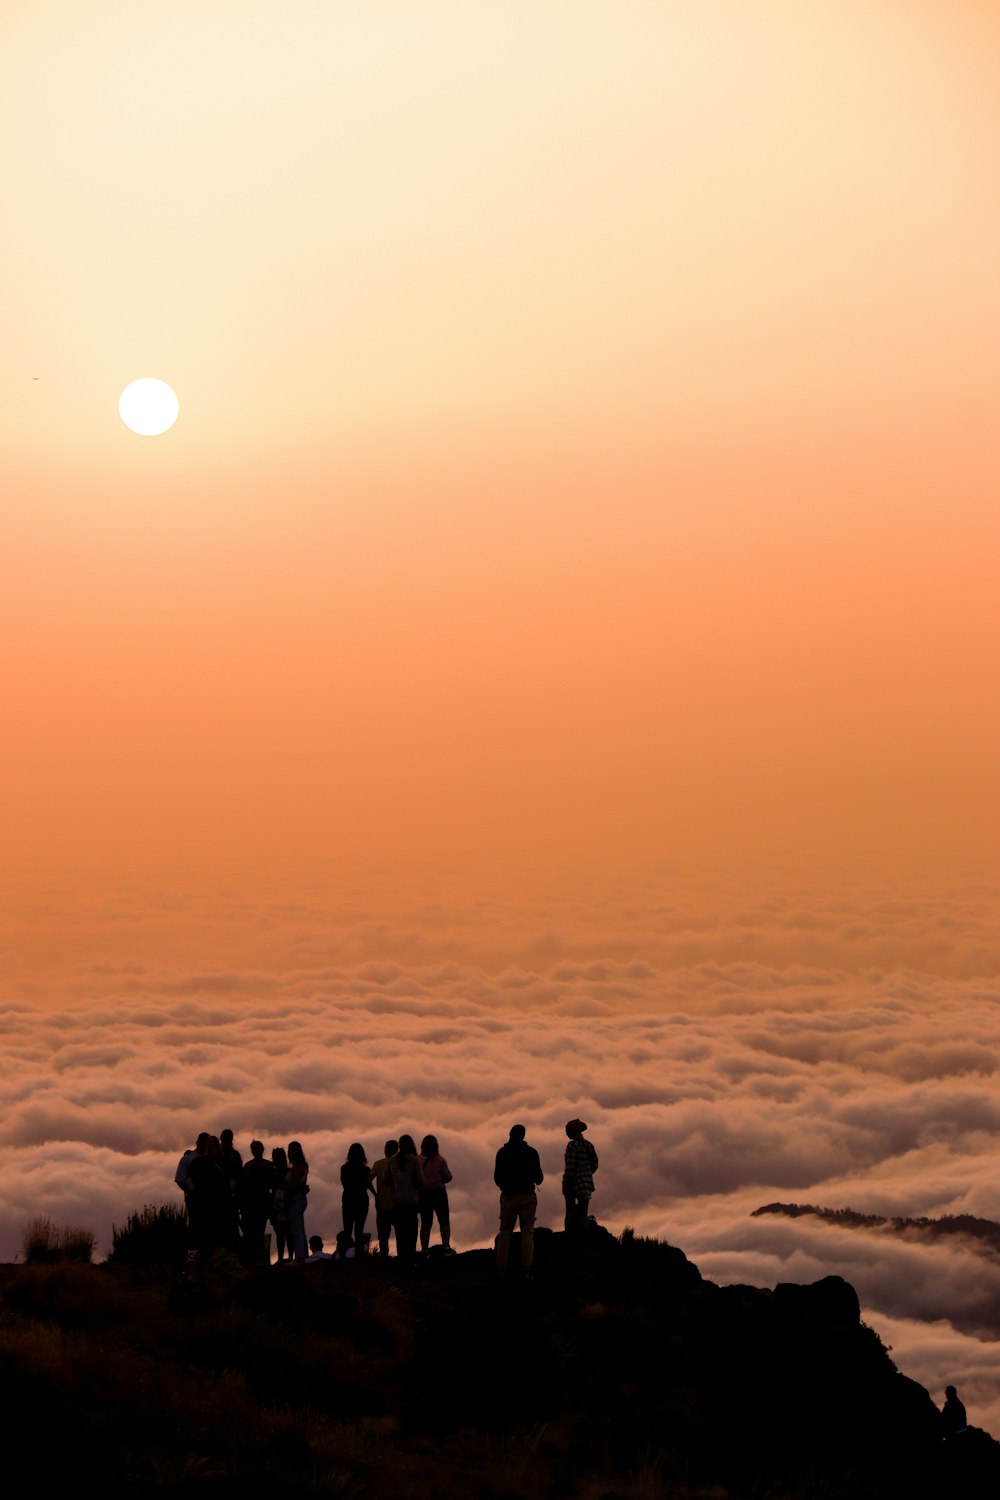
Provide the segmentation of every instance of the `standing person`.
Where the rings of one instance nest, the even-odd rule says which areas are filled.
[[[207,1254],[222,1246],[229,1246],[231,1239],[232,1202],[227,1180],[219,1165],[220,1144],[218,1138],[205,1135],[204,1142],[189,1165],[188,1178],[190,1186],[190,1245],[192,1249]]]
[[[379,1253],[382,1258],[387,1258],[389,1254],[389,1243],[392,1226],[392,1212],[393,1206],[391,1185],[386,1181],[385,1174],[389,1160],[398,1153],[398,1142],[394,1140],[387,1140],[384,1147],[384,1156],[375,1163],[371,1170],[371,1181],[374,1188],[376,1200],[376,1227],[379,1245]]]
[[[279,1263],[284,1261],[287,1247],[291,1259],[289,1234],[288,1197],[286,1179],[288,1172],[288,1159],[284,1148],[274,1147],[271,1158],[274,1174],[269,1218],[275,1233],[277,1259]]]
[[[420,1235],[421,1249],[424,1254],[428,1252],[434,1215],[437,1215],[443,1251],[446,1255],[454,1254],[450,1247],[450,1212],[446,1184],[452,1180],[452,1174],[444,1157],[440,1154],[437,1139],[434,1135],[426,1135],[422,1141],[419,1158],[425,1184],[420,1192]]]
[[[301,1143],[292,1140],[287,1148],[288,1171],[285,1178],[288,1218],[288,1226],[291,1260],[305,1261],[308,1253],[304,1222],[307,1196],[309,1191],[308,1178],[309,1168]]]
[[[409,1267],[415,1262],[420,1191],[424,1184],[423,1173],[413,1137],[409,1135],[400,1135],[398,1152],[388,1160],[384,1180],[388,1183],[393,1196],[393,1225],[395,1233],[397,1258],[402,1266]]]
[[[255,1139],[250,1146],[251,1159],[243,1166],[238,1189],[238,1197],[244,1246],[250,1259],[257,1261],[266,1261],[265,1231],[271,1208],[272,1195],[275,1184],[275,1173],[273,1163],[265,1159],[263,1143]]]
[[[226,1179],[230,1190],[230,1209],[227,1242],[230,1248],[238,1249],[240,1235],[238,1205],[238,1192],[243,1162],[240,1154],[233,1145],[233,1130],[224,1128],[219,1137],[220,1148],[218,1164]]]
[[[233,1196],[236,1197],[243,1164],[241,1155],[234,1145],[234,1132],[230,1129],[224,1129],[220,1135],[220,1166],[229,1181]]]
[[[515,1222],[519,1223],[522,1276],[532,1278],[533,1236],[537,1206],[536,1188],[544,1181],[538,1151],[526,1144],[524,1125],[516,1124],[510,1128],[508,1141],[496,1154],[494,1180],[500,1191],[500,1230],[497,1241],[497,1271],[501,1276],[506,1274],[511,1238]]]
[[[339,1171],[343,1190],[342,1203],[344,1234],[351,1239],[359,1256],[365,1251],[364,1226],[367,1218],[369,1203],[369,1192],[375,1193],[371,1183],[371,1173],[362,1143],[354,1143],[348,1148],[347,1159]]]
[[[568,1122],[565,1127],[568,1140],[565,1155],[562,1189],[565,1200],[565,1230],[569,1232],[586,1228],[588,1221],[590,1200],[594,1191],[593,1173],[598,1169],[598,1156],[592,1144],[583,1137],[588,1126],[578,1118]]]
[[[189,1170],[191,1163],[203,1148],[209,1137],[208,1132],[201,1132],[197,1137],[195,1147],[185,1150],[178,1163],[175,1173],[175,1182],[182,1190],[189,1221],[190,1223],[190,1210],[191,1188],[189,1177]]]

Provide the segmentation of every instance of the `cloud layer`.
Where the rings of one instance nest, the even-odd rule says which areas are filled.
[[[534,892],[521,906],[470,896],[417,902],[405,891],[388,918],[357,896],[349,909],[316,891],[292,902],[224,893],[179,898],[137,888],[127,901],[102,892],[70,909],[58,893],[22,895],[5,945],[8,1001],[1,1009],[0,1135],[9,1161],[0,1195],[0,1256],[16,1255],[24,1222],[37,1212],[94,1227],[106,1247],[112,1224],[143,1203],[172,1198],[175,1159],[200,1129],[232,1127],[243,1150],[255,1134],[271,1145],[301,1137],[311,1162],[310,1225],[331,1236],[339,1222],[339,1167],[353,1139],[375,1154],[388,1134],[436,1132],[452,1165],[455,1240],[460,1248],[491,1242],[497,1213],[491,1159],[513,1120],[523,1120],[546,1168],[539,1220],[558,1225],[565,1119],[582,1114],[601,1157],[593,1209],[616,1232],[627,1223],[681,1245],[711,1278],[766,1285],[838,1272],[852,1281],[903,1367],[936,1390],[949,1380],[966,1389],[972,1419],[1000,1430],[1000,1367],[988,1352],[999,1325],[1000,1264],[965,1243],[930,1244],[802,1220],[750,1219],[751,1209],[779,1197],[886,1214],[972,1213],[1000,1219],[995,1143],[1000,1125],[1000,985],[985,976],[996,951],[988,901],[980,890],[930,905],[919,893],[745,897],[734,887],[666,901],[657,887],[638,883],[600,902],[591,891],[572,903]]]

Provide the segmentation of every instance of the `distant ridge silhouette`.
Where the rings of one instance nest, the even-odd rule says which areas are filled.
[[[871,1230],[899,1235],[916,1235],[929,1241],[960,1237],[973,1241],[975,1250],[1000,1260],[1000,1223],[970,1215],[947,1215],[936,1218],[929,1217],[887,1216],[861,1213],[850,1208],[835,1209],[807,1204],[774,1202],[754,1210],[751,1217],[773,1215],[794,1218],[810,1216],[828,1224],[854,1229]]]

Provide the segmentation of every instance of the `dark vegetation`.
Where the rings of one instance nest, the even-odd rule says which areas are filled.
[[[825,1223],[849,1227],[913,1236],[930,1241],[961,1237],[974,1242],[974,1247],[993,1256],[1000,1256],[1000,1223],[968,1215],[946,1215],[938,1218],[894,1216],[890,1217],[860,1213],[849,1208],[832,1209],[805,1204],[775,1202],[756,1209],[751,1216],[776,1215],[794,1218],[812,1216]]]
[[[188,1227],[185,1211],[173,1204],[145,1205],[140,1212],[130,1214],[123,1227],[113,1226],[111,1250],[108,1261],[120,1264],[183,1264],[187,1259]]]
[[[89,1228],[57,1226],[48,1216],[40,1215],[27,1223],[22,1239],[23,1258],[26,1264],[54,1264],[61,1261],[88,1263],[92,1261],[96,1236]]]
[[[47,1491],[81,1481],[101,1495],[323,1495],[346,1500],[815,1500],[966,1497],[997,1491],[1000,1447],[983,1434],[941,1442],[936,1409],[924,1389],[898,1373],[875,1333],[861,1322],[855,1291],[839,1278],[772,1291],[707,1283],[678,1248],[632,1235],[537,1233],[535,1279],[498,1282],[489,1250],[429,1260],[409,1275],[377,1260],[251,1269],[223,1251],[205,1265],[171,1262],[170,1227],[155,1208],[129,1219],[107,1264],[56,1263],[0,1266],[0,1362],[8,1426],[7,1479]]]

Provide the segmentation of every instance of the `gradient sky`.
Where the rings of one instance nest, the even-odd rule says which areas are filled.
[[[1000,374],[1000,106],[995,87],[1000,21],[982,4],[837,3],[481,4],[177,4],[14,2],[1,20],[5,140],[3,614],[5,846],[13,860],[204,858],[215,851],[312,858],[332,849],[475,855],[484,843],[600,861],[720,842],[867,845],[981,851],[996,839],[998,378]],[[119,390],[146,373],[175,385],[182,417],[166,437],[137,439],[117,419]]]
[[[973,1348],[996,1277],[975,1258],[954,1265],[965,1321],[929,1297],[901,1304],[896,1261],[860,1265],[822,1229],[745,1220],[758,1202],[793,1197],[878,1212],[1000,1211],[995,1180],[999,704],[1000,14],[982,0],[665,0],[636,4],[204,0],[6,0],[0,20],[5,233],[0,241],[0,566],[2,1023],[12,1044],[0,1076],[0,1135],[26,1165],[5,1175],[5,1223],[16,1227],[45,1191],[59,1211],[107,1223],[169,1186],[177,1152],[204,1125],[309,1139],[318,1189],[358,1130],[370,1149],[404,1126],[455,1133],[460,1239],[491,1234],[490,1156],[516,1108],[552,1157],[564,1118],[583,1109],[602,1139],[604,1214],[674,1236],[714,1274],[737,1281],[845,1267],[924,1372],[945,1347],[1000,1424],[1000,1373]],[[166,436],[137,438],[116,413],[123,386],[148,374],[172,383],[182,411]],[[940,1248],[928,1252],[927,1285],[947,1285]]]

